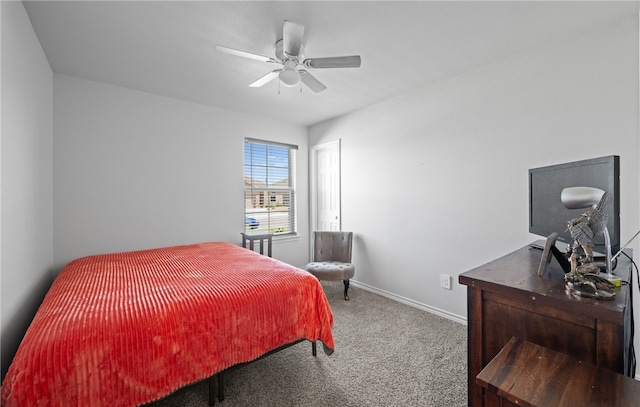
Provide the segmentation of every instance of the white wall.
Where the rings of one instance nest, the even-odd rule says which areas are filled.
[[[1,372],[3,377],[25,331],[52,280],[53,248],[52,173],[52,133],[53,95],[52,72],[26,13],[22,2],[1,1],[2,62],[1,69],[2,94],[1,113],[1,192],[0,233],[2,237],[0,245],[1,325],[1,337],[2,351]]]
[[[308,148],[306,128],[244,114],[186,102],[123,88],[56,74],[54,78],[54,186],[54,255],[56,271],[74,258],[91,254],[211,241],[227,241],[239,244],[244,225],[243,208],[243,149],[245,136],[299,145],[297,177],[299,181],[298,200],[299,239],[274,242],[274,257],[296,265],[306,264],[308,255],[308,187]]]
[[[528,168],[615,154],[621,157],[621,237],[624,242],[639,228],[639,185],[638,20],[634,18],[598,30],[531,50],[397,97],[340,118],[310,128],[310,146],[341,138],[342,152],[342,181],[343,229],[355,231],[354,258],[357,282],[427,306],[455,318],[466,319],[466,287],[457,284],[458,275],[523,246],[540,237],[528,233]],[[438,287],[440,272],[452,275],[455,283],[451,292]]]

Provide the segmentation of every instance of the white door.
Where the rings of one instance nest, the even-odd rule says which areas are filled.
[[[312,160],[311,171],[311,197],[312,231],[316,230],[337,231],[341,230],[340,185],[340,140],[312,147],[311,162]]]

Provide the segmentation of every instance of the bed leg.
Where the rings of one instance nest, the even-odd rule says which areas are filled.
[[[209,377],[209,406],[214,406],[215,404],[215,377],[216,375]]]
[[[225,373],[221,372],[217,374],[218,378],[218,399],[221,403],[225,399],[224,392],[224,374]]]
[[[317,356],[317,349],[316,342],[314,341],[312,341],[312,356]]]

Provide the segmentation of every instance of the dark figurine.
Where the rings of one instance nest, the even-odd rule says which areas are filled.
[[[574,241],[569,253],[571,265],[571,271],[564,276],[568,287],[573,294],[592,298],[605,299],[613,299],[615,295],[615,286],[606,279],[599,276],[600,269],[595,265],[593,255],[593,239],[603,234],[607,224],[608,216],[606,210],[609,195],[605,191],[600,200],[593,210],[587,211],[577,218],[568,221],[568,229]],[[584,255],[580,256],[582,251]]]
[[[570,273],[576,273],[579,263],[593,263],[593,239],[603,234],[607,224],[608,216],[606,209],[609,195],[605,191],[599,202],[592,211],[587,211],[580,216],[569,221],[567,229],[570,233],[574,241],[570,258],[572,267]],[[584,251],[585,257],[579,260],[579,247]]]

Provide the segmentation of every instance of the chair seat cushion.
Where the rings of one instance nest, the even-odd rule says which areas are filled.
[[[308,271],[320,280],[336,281],[349,279],[353,277],[355,273],[355,266],[351,263],[346,263],[334,261],[323,261],[319,262],[312,262],[307,264],[306,269]]]

